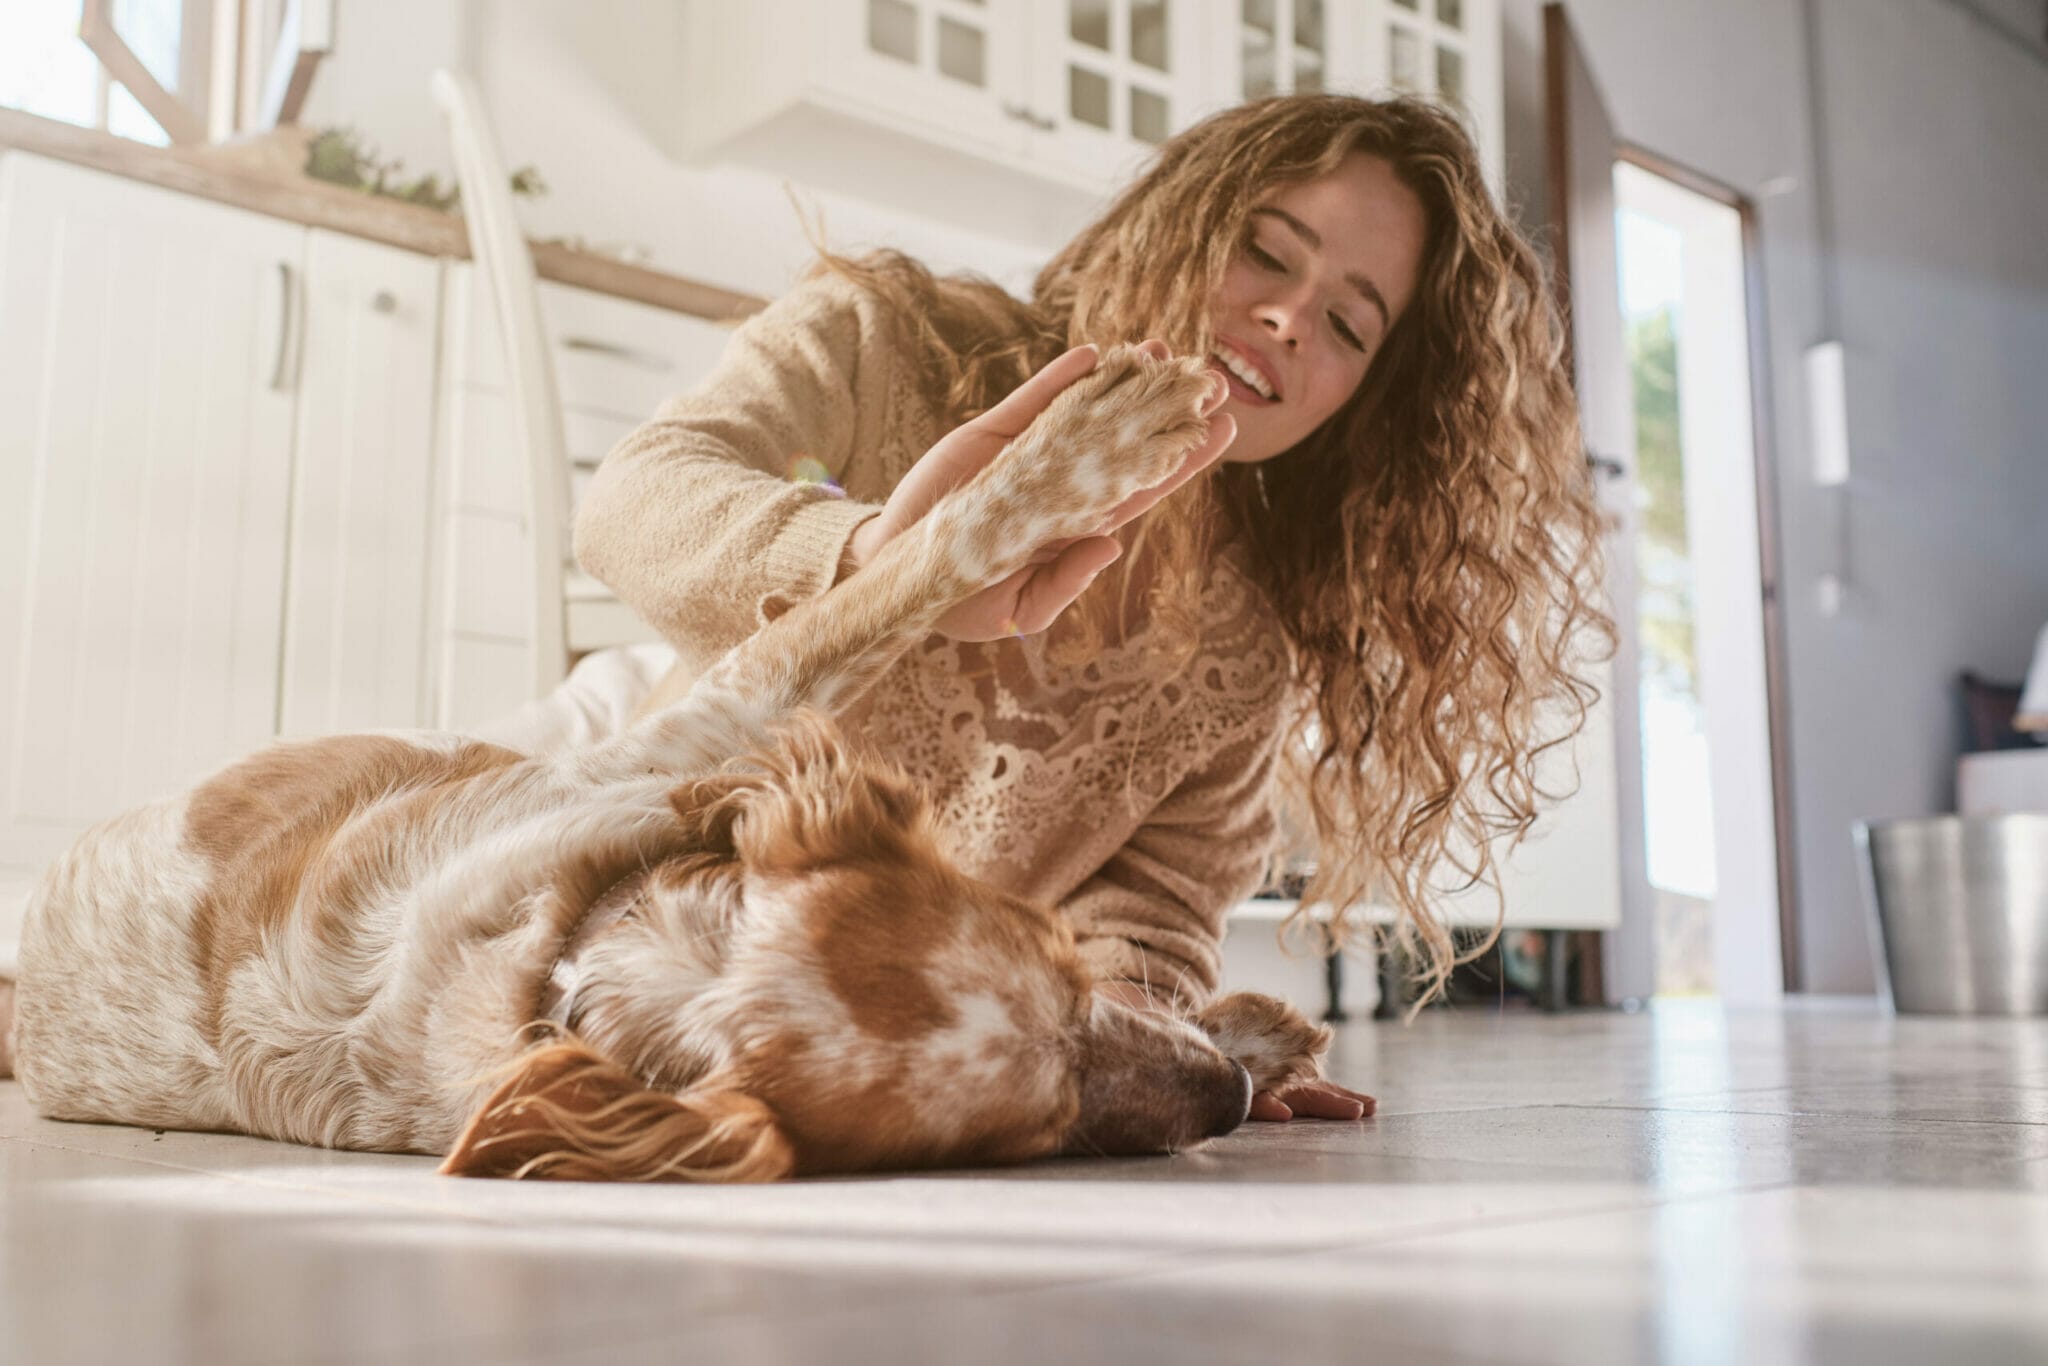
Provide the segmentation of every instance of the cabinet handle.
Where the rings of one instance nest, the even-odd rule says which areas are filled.
[[[288,262],[278,261],[279,275],[280,314],[273,370],[268,387],[273,391],[286,391],[289,387],[289,364],[292,352],[292,337],[295,307],[295,278],[293,268]]]
[[[1013,118],[1018,119],[1042,131],[1053,132],[1057,125],[1054,119],[1038,115],[1024,105],[1007,103],[1001,106],[1004,113]]]
[[[568,336],[561,339],[560,344],[564,349],[601,355],[620,360],[655,373],[666,374],[673,368],[668,358],[654,352],[593,338],[578,336]]]

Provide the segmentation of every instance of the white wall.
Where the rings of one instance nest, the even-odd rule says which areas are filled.
[[[1954,675],[1963,668],[2017,679],[2048,607],[2048,205],[2048,65],[1982,19],[1942,0],[1815,0],[1812,50],[1795,0],[1570,0],[1569,10],[1622,137],[1743,190],[1759,203],[1772,392],[1763,396],[1777,460],[1804,984],[1809,991],[1870,991],[1874,985],[1848,832],[1852,820],[1948,810],[1953,802]],[[1848,351],[1853,479],[1846,493],[1816,488],[1807,472],[1801,353],[1832,333]],[[1510,191],[1540,211],[1539,4],[1509,0]],[[1851,592],[1838,617],[1820,612],[1813,585],[1845,557]]]

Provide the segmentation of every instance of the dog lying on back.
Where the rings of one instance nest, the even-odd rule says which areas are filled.
[[[90,833],[48,874],[31,902],[22,950],[14,1065],[36,1109],[50,1118],[245,1132],[337,1148],[445,1154],[448,1173],[598,1179],[768,1180],[786,1175],[1176,1150],[1237,1126],[1254,1091],[1314,1077],[1330,1035],[1271,998],[1229,995],[1189,1020],[1132,1009],[1095,990],[1059,915],[965,876],[944,855],[919,792],[897,773],[849,750],[826,716],[865,687],[953,603],[1018,571],[1034,546],[1091,532],[1127,497],[1167,478],[1200,439],[1209,378],[1199,363],[1113,348],[985,469],[839,586],[768,624],[707,672],[684,699],[609,742],[544,760],[448,735],[354,736],[275,746],[216,774],[190,793],[122,815]]]

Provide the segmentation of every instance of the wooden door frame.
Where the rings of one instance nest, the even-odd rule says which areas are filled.
[[[1659,176],[1737,212],[1742,250],[1757,514],[1768,739],[1775,832],[1781,963],[1784,992],[1792,993],[1804,990],[1799,935],[1799,902],[1791,772],[1789,694],[1785,669],[1781,550],[1778,533],[1777,460],[1771,433],[1772,394],[1760,238],[1755,201],[1731,186],[1634,143],[1623,141],[1616,146],[1616,159]]]

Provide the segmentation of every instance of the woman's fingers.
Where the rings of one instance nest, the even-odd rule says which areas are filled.
[[[1248,1119],[1271,1122],[1285,1122],[1292,1119],[1294,1112],[1271,1092],[1261,1091],[1255,1094],[1248,1112]]]
[[[1099,349],[1092,344],[1069,350],[1049,363],[1007,396],[968,425],[1008,440],[1019,436],[1060,391],[1092,370],[1099,357]]]
[[[1034,634],[1047,628],[1086,588],[1093,578],[1122,554],[1122,546],[1111,537],[1095,536],[1078,540],[1066,548],[1051,565],[1040,568],[1021,588],[1014,617],[1018,631],[1024,634]]]
[[[1280,1097],[1295,1113],[1306,1117],[1345,1120],[1360,1119],[1372,1115],[1377,1107],[1373,1097],[1329,1082],[1320,1081],[1289,1087]]]
[[[1351,1121],[1369,1117],[1376,1112],[1376,1100],[1371,1096],[1323,1080],[1290,1087],[1278,1094],[1262,1091],[1255,1094],[1249,1113],[1250,1119],[1282,1122],[1296,1117]]]

